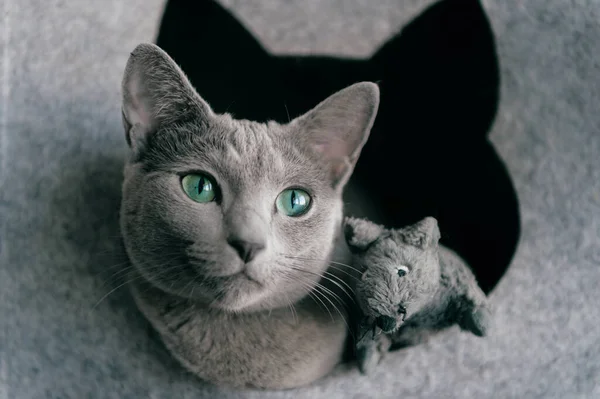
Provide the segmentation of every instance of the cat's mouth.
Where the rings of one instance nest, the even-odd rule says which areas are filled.
[[[241,284],[248,283],[253,284],[257,286],[257,288],[264,287],[264,283],[261,282],[250,274],[246,269],[242,271],[238,272],[231,275],[222,277],[225,280],[231,284],[235,284],[237,283]]]
[[[216,274],[204,274],[201,272],[197,272],[199,275],[201,280],[207,283],[212,288],[224,287],[225,288],[232,285],[249,283],[254,285],[258,288],[266,286],[265,284],[259,277],[255,276],[251,268],[246,266],[242,266],[237,270],[228,273]]]
[[[209,306],[223,310],[234,311],[243,310],[254,303],[262,297],[266,291],[265,283],[259,281],[244,270],[229,276],[219,278],[218,286],[221,287],[214,293],[214,297]]]

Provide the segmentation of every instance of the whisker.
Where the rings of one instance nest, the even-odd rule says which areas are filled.
[[[330,267],[334,270],[344,274],[357,281],[357,282],[361,281],[359,277],[358,276],[340,268],[336,263],[333,263],[329,262],[329,267]],[[282,255],[285,257],[294,260],[300,260],[308,262],[314,262],[323,263],[323,261],[316,259],[305,258],[286,256],[288,255]],[[330,273],[333,275],[343,281],[341,278],[333,273]],[[301,265],[298,263],[296,263],[296,265]],[[356,270],[358,269],[354,269],[352,270]]]
[[[292,317],[294,321],[294,325],[297,325],[298,323],[298,319],[296,311],[294,306],[292,302],[286,294],[287,298],[288,305],[292,314]]]
[[[121,270],[118,270],[109,276],[105,278],[105,281],[102,287],[112,283],[111,279],[112,280],[119,280],[122,275],[134,269],[134,265],[128,261],[120,264],[114,265],[103,271],[98,272],[95,276],[98,276],[104,272],[108,272],[110,270],[121,266]],[[153,272],[158,270],[161,271],[164,269],[167,273],[173,270],[173,264],[166,266],[164,263],[157,263],[152,265],[144,265],[145,270],[149,272]],[[176,258],[171,258],[171,262],[178,261],[180,257],[174,257]],[[157,260],[160,262],[160,258]]]
[[[153,278],[159,279],[167,275],[171,274],[173,279],[179,278],[185,271],[181,264],[172,264],[167,267],[163,264],[154,264],[149,266],[147,265],[144,266],[144,270],[148,273],[153,273]],[[142,293],[146,293],[153,287],[153,283],[149,283]],[[138,276],[143,277],[141,274]],[[154,272],[159,271],[156,273]]]
[[[96,303],[92,308],[91,310],[95,310],[105,299],[120,288],[132,282],[141,278],[141,276],[139,275],[120,284],[112,289],[103,296]]]
[[[337,305],[325,294],[328,293],[334,297],[340,304],[346,308],[346,304],[339,296],[329,289],[321,284],[317,282],[314,286],[313,292],[316,294],[321,294],[321,296],[329,302],[340,316],[350,331],[349,325],[346,321],[342,313],[339,309]],[[298,280],[296,281],[301,281],[302,279],[306,279],[305,277],[295,276]]]
[[[360,274],[362,274],[361,270],[351,265],[346,264],[341,262],[333,261],[329,261],[330,264],[338,265],[339,266],[343,266],[355,271]]]
[[[186,284],[183,287],[179,292],[177,295],[177,296],[181,297],[185,296],[183,294],[187,288],[194,283],[194,279],[190,279],[190,281]]]
[[[165,263],[162,261],[175,260],[179,260],[183,255],[179,252],[173,252],[171,253],[162,254],[158,256],[152,255],[153,260],[157,261],[160,263]],[[121,267],[129,263],[130,265],[131,261],[126,255],[123,259],[123,261],[106,267],[102,270],[98,271],[96,275],[102,274],[104,272],[109,271],[113,269]],[[172,258],[166,259],[168,257],[172,257],[172,255],[176,257]],[[181,255],[179,256],[175,256],[176,255]]]
[[[103,269],[98,271],[95,275],[96,276],[103,273],[111,270],[117,268],[121,267],[130,263],[129,260],[125,260],[123,261],[118,263],[112,264],[103,268]]]
[[[338,295],[333,291],[327,287],[319,283],[314,287],[317,287],[330,295],[335,299],[345,308],[347,308],[347,303]]]
[[[339,277],[329,272],[325,271],[324,273],[328,275],[328,276],[323,275],[309,270],[304,269],[294,265],[291,265],[292,269],[311,274],[322,278],[334,284],[345,293],[352,302],[356,304],[356,302],[353,295],[350,294],[346,288],[342,286],[336,281],[333,278],[337,279],[349,289],[351,293],[355,295],[354,289]]]
[[[346,310],[348,310],[348,306],[346,302],[341,299],[337,294],[328,288],[321,284],[317,282],[313,291],[315,294],[319,294],[331,304],[342,319],[348,330],[352,338],[355,339],[354,333],[344,315],[342,311],[338,307],[326,294],[328,293],[336,299],[339,303]],[[304,277],[298,276],[293,276],[298,280],[294,280],[301,282]]]
[[[359,277],[352,273],[342,269],[337,265],[333,264],[328,265],[333,269],[346,275],[354,279],[358,282],[362,281],[361,280]]]
[[[318,296],[314,295],[313,286],[301,280],[292,277],[296,277],[297,276],[283,274],[284,278],[287,278],[287,280],[296,283],[300,283],[301,286],[305,291],[310,298],[321,308],[321,304],[330,316],[332,321],[335,321],[332,314],[327,306]]]
[[[309,274],[317,276],[333,282],[331,279],[335,279],[345,285],[349,289],[353,292],[353,289],[344,279],[328,270],[326,270],[321,273],[309,269],[309,268],[305,267],[304,263],[299,262],[295,260],[290,265],[298,270],[309,273]],[[350,275],[348,276],[352,277],[357,278],[356,276]],[[325,276],[330,276],[329,278]],[[344,273],[347,274],[349,273]]]
[[[312,258],[296,256],[289,255],[285,254],[280,254],[283,256],[292,259],[297,259],[307,261],[317,262],[321,262],[335,265],[339,266],[343,266],[355,271],[361,275],[362,271],[357,268],[347,264],[340,262],[335,261]]]
[[[319,285],[315,286],[315,292],[320,292],[323,297],[328,300],[329,304],[330,302],[334,308],[340,316],[346,326],[347,329],[351,335],[354,340],[354,336],[351,328],[344,315],[343,314],[335,304],[325,294],[319,291],[319,289],[321,289],[325,288],[325,287],[319,284]],[[341,303],[341,305],[345,303],[336,295],[336,296]],[[333,294],[334,295],[335,295],[331,291],[329,292]]]
[[[99,272],[94,275],[94,277],[100,277],[101,274],[110,272],[112,268],[113,269],[119,269],[115,271],[109,276],[106,278],[112,278],[118,276],[124,272],[133,268],[133,264],[132,266],[129,262],[125,262],[116,266],[118,265],[115,265],[109,268]]]

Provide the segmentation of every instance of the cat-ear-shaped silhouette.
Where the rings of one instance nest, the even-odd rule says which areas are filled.
[[[122,112],[127,142],[136,153],[144,147],[148,135],[165,125],[195,117],[208,118],[212,113],[210,106],[198,95],[183,72],[173,60],[162,50],[154,44],[140,44],[132,52],[127,63],[122,83]]]
[[[353,217],[346,217],[344,223],[344,233],[345,239],[351,252],[357,253],[366,251],[385,231],[384,227],[371,222],[367,220]]]
[[[361,82],[341,90],[327,98],[311,110],[290,122],[289,127],[293,130],[294,138],[302,142],[320,155],[328,165],[332,187],[343,188],[350,176],[359,157],[361,151],[369,136],[370,131],[377,113],[379,102],[379,90],[376,84],[368,82]]]
[[[424,249],[433,246],[437,246],[441,236],[437,220],[432,217],[426,217],[415,224],[399,230],[400,236],[405,243]]]

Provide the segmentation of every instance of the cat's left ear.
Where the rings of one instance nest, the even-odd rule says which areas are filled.
[[[367,82],[361,82],[348,87],[330,96],[310,111],[292,121],[290,126],[299,130],[296,134],[310,147],[323,157],[328,166],[332,187],[342,189],[350,177],[361,151],[368,138],[378,110],[379,102],[379,88],[375,83]]]

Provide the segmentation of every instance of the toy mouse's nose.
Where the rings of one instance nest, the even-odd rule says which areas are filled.
[[[386,333],[392,331],[396,326],[396,321],[394,318],[387,316],[383,316],[383,315],[378,317],[376,322],[378,327]]]

